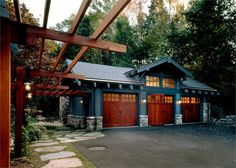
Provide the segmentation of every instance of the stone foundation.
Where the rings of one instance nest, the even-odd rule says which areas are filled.
[[[59,120],[64,123],[66,123],[66,118],[69,113],[69,107],[70,99],[65,97],[62,97],[62,95],[59,99]]]
[[[148,126],[148,115],[139,115],[139,125],[140,127],[144,127]]]
[[[99,131],[103,129],[103,117],[101,116],[96,116],[96,130]]]
[[[85,117],[83,116],[69,115],[67,115],[67,125],[74,127],[74,128],[83,129],[85,128]]]
[[[210,103],[203,103],[203,122],[205,123],[209,121],[210,117]]]
[[[177,125],[181,125],[182,123],[182,114],[175,114],[175,124]]]
[[[86,120],[86,127],[87,131],[95,131],[95,123],[96,121],[94,116],[89,116],[91,117],[87,117]]]

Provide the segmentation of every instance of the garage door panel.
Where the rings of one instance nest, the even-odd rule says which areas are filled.
[[[173,117],[173,109],[174,111],[173,104],[173,96],[168,96],[161,94],[152,94],[148,96],[148,117],[149,125],[153,125],[154,126],[156,125],[171,124],[174,122]]]
[[[103,105],[104,127],[110,127],[127,126],[131,126],[136,125],[137,121],[137,96],[134,94],[106,93],[103,96]],[[111,97],[109,98],[107,100],[107,97]],[[109,104],[108,106],[106,105]]]
[[[181,102],[182,102],[181,106],[181,110],[183,119],[183,123],[198,122],[200,121],[200,98],[196,97],[182,97],[181,100],[182,98]]]

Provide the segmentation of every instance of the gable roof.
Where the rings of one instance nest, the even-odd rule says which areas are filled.
[[[191,89],[200,90],[213,91],[217,91],[216,89],[212,88],[211,87],[204,84],[200,82],[189,77],[187,77],[186,80],[184,80],[181,84],[181,88],[184,89]]]
[[[192,74],[186,69],[175,61],[170,57],[166,56],[167,57],[163,57],[149,64],[144,65],[134,70],[132,70],[128,72],[127,71],[127,75],[129,73],[131,76],[145,71],[149,71],[150,69],[158,66],[162,64],[167,63],[174,65],[176,67],[181,71],[188,76],[192,78],[194,78]]]
[[[85,75],[85,80],[92,81],[102,82],[119,83],[134,84],[138,84],[140,85],[144,83],[142,82],[134,79],[134,78],[126,76],[125,73],[125,72],[133,70],[133,68],[125,67],[110,66],[106,65],[97,64],[82,62],[77,62],[77,63],[70,72],[77,74]],[[66,61],[67,66],[68,65],[69,65],[72,61],[68,59]]]

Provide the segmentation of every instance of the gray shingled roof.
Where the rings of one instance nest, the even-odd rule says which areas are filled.
[[[156,60],[149,64],[143,65],[140,67],[136,69],[132,70],[129,72],[127,72],[127,74],[129,73],[130,75],[134,75],[138,73],[145,72],[143,71],[148,71],[152,68],[156,67],[162,64],[167,63],[171,64],[176,67],[181,71],[188,76],[192,78],[194,78],[192,74],[186,69],[175,61],[170,57],[168,56],[166,56],[161,58],[157,60]]]
[[[72,73],[77,74],[85,75],[85,80],[90,81],[102,82],[117,83],[136,84],[141,85],[145,84],[141,81],[136,80],[132,77],[128,77],[128,73],[136,69],[128,67],[122,67],[112,66],[97,64],[82,62],[78,62],[73,68],[71,71]],[[194,89],[199,90],[216,91],[218,91],[198,81],[191,78],[192,77],[187,77],[186,80],[181,83],[181,88],[184,89]],[[68,66],[72,61],[68,59],[67,58],[66,63]]]
[[[187,76],[186,80],[183,81],[181,85],[181,88],[186,89],[191,89],[202,90],[213,91],[217,91],[217,90],[210,87],[198,81],[188,77]]]
[[[143,83],[132,78],[126,76],[124,73],[133,69],[134,68],[124,67],[109,66],[107,65],[95,64],[83,62],[78,62],[74,67],[72,70],[72,73],[78,74],[85,75],[85,80],[96,81],[106,82],[117,83],[137,84],[143,84]],[[71,60],[67,59],[66,62],[67,65],[71,63]]]

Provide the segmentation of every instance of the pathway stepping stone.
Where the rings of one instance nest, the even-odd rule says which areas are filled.
[[[76,154],[73,152],[65,151],[61,151],[59,152],[53,153],[42,155],[40,155],[40,159],[43,161],[45,161],[50,160],[63,158],[75,156]]]
[[[75,139],[66,139],[68,140],[63,140],[59,142],[61,143],[69,143],[79,141]]]
[[[83,133],[73,133],[69,134],[66,134],[65,137],[71,138],[83,135]]]
[[[64,137],[58,137],[60,138],[56,138],[56,139],[61,141],[70,140],[70,138]]]
[[[53,142],[53,140],[51,139],[47,139],[49,140],[40,140],[31,142],[32,144],[39,143],[46,143]]]
[[[34,151],[39,152],[56,152],[64,150],[66,147],[67,146],[50,146],[46,147],[38,148],[34,149]]]
[[[82,167],[83,165],[81,161],[79,160],[81,159],[75,158],[64,158],[66,159],[62,159],[52,160],[45,166],[41,168],[75,168]]]
[[[34,147],[39,147],[48,146],[56,145],[60,144],[57,142],[50,142],[48,143],[36,143],[29,146]]]
[[[75,140],[80,141],[84,141],[89,140],[96,139],[96,137],[74,137]]]

